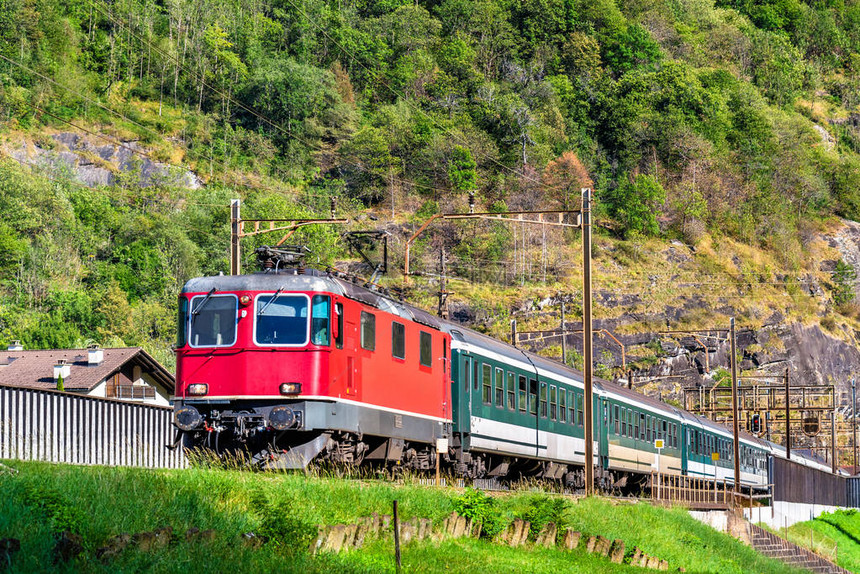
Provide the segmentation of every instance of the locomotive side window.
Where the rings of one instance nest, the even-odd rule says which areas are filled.
[[[492,399],[491,395],[492,381],[492,367],[485,363],[482,366],[482,399],[485,404],[491,404]]]
[[[557,420],[557,386],[550,386],[550,420]]]
[[[419,362],[421,366],[432,367],[432,338],[430,333],[422,331],[420,331],[419,342]]]
[[[187,341],[187,322],[188,300],[184,297],[180,297],[178,304],[178,314],[177,323],[178,327],[177,332],[177,339],[176,346],[181,347],[185,345]]]
[[[507,399],[508,401],[507,408],[512,411],[516,410],[516,393],[515,374],[508,371],[507,376]]]
[[[614,433],[618,436],[620,433],[620,424],[619,417],[620,413],[618,405],[614,405]]]
[[[190,318],[189,339],[192,347],[220,347],[233,345],[236,340],[238,298],[234,295],[225,295],[217,296],[210,293],[206,295],[199,295],[192,298]]]
[[[405,359],[405,327],[403,324],[396,322],[392,322],[392,356],[399,359]]]
[[[504,408],[504,371],[500,368],[495,368],[495,378],[494,382],[495,396],[496,406],[500,408]]]
[[[330,312],[330,297],[322,295],[315,295],[312,300],[312,327],[311,342],[316,345],[321,345],[328,346],[330,342],[329,316]]]
[[[258,295],[256,302],[256,320],[254,336],[255,343],[259,345],[280,345],[299,346],[307,344],[309,339],[309,298],[305,295],[285,295],[279,291],[273,294]]]
[[[364,311],[361,311],[361,347],[366,350],[373,351],[375,350],[375,315]]]
[[[335,338],[335,344],[336,348],[341,349],[343,348],[344,334],[344,329],[343,306],[341,303],[335,303],[335,312],[337,324],[337,334]]]

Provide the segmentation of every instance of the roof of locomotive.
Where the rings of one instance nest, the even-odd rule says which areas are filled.
[[[334,293],[366,304],[384,311],[441,331],[441,323],[435,316],[421,309],[393,299],[381,293],[314,269],[306,269],[301,273],[294,269],[285,271],[275,272],[263,272],[245,275],[221,275],[195,278],[190,280],[183,286],[182,293],[202,293],[215,289],[219,291],[274,291],[282,287],[287,290]]]

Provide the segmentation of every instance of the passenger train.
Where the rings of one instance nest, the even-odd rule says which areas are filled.
[[[504,343],[337,276],[314,270],[289,269],[245,275],[193,278],[183,288],[179,298],[175,419],[185,446],[247,451],[262,468],[303,468],[314,460],[391,465],[418,470],[435,468],[437,455],[442,468],[464,477],[508,479],[529,476],[558,480],[574,488],[584,487],[584,387],[581,373],[560,363]],[[652,471],[734,482],[732,433],[715,423],[610,382],[594,381],[594,475],[604,489],[641,487]],[[786,457],[782,447],[747,434],[740,435],[740,485],[750,490],[766,487],[769,457]],[[793,462],[829,471],[825,464],[794,454]]]

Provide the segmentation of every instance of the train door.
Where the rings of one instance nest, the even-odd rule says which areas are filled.
[[[460,403],[461,404],[459,425],[462,433],[466,433],[470,432],[471,426],[471,420],[473,409],[473,402],[478,393],[476,392],[477,382],[474,375],[474,359],[464,354],[461,359],[461,391],[462,397]]]
[[[608,469],[608,460],[609,456],[608,443],[609,410],[610,408],[607,399],[599,399],[600,407],[598,421],[599,426],[597,430],[598,444],[598,452],[601,469]]]
[[[680,455],[681,459],[681,471],[682,475],[687,475],[688,443],[688,428],[683,424],[679,424]]]
[[[345,327],[339,330],[338,338],[343,338],[344,349],[347,355],[347,371],[346,392],[347,396],[355,399],[359,398],[359,394],[361,377],[361,362],[358,358],[358,325],[353,317],[346,317],[345,322]],[[338,305],[340,309],[336,308],[336,312],[339,322],[343,316],[343,311],[342,306]]]

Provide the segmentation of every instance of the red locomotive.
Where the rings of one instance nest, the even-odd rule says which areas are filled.
[[[397,460],[416,468],[430,468],[434,463],[434,439],[450,434],[451,411],[449,359],[450,339],[434,316],[329,274],[299,268],[240,276],[221,276],[192,279],[184,286],[179,301],[179,339],[177,345],[176,425],[185,433],[185,446],[205,446],[219,451],[241,449],[253,454],[265,467],[301,468],[314,458],[356,463],[366,460]]]

